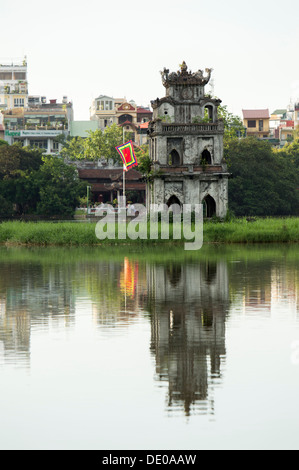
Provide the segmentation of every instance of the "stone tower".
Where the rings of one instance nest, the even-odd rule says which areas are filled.
[[[203,203],[205,217],[217,216],[223,218],[227,214],[228,198],[228,174],[226,165],[223,159],[223,143],[224,125],[222,120],[218,118],[218,107],[222,101],[205,94],[205,85],[209,82],[211,75],[211,69],[205,69],[206,76],[201,69],[194,73],[188,71],[187,64],[183,62],[180,71],[171,73],[166,69],[161,72],[163,84],[166,90],[166,97],[151,102],[153,109],[153,119],[149,124],[149,137],[150,157],[153,164],[154,178],[147,188],[147,196],[148,210],[151,204],[198,204]]]

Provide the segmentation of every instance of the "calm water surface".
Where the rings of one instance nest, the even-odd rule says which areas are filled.
[[[0,248],[0,449],[156,449],[299,449],[299,312],[298,305],[299,283],[299,247],[272,246],[268,247],[239,247],[227,248],[205,247],[198,253],[185,253],[179,249],[133,252],[111,249],[44,249]]]

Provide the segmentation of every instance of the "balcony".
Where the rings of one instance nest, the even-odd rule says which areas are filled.
[[[180,175],[192,176],[197,174],[213,174],[226,173],[226,168],[222,167],[222,165],[208,165],[204,166],[200,165],[179,166],[173,167],[167,165],[163,165],[159,164],[159,168],[161,175],[165,176]]]
[[[19,131],[23,130],[28,131],[28,130],[35,131],[47,131],[51,130],[56,131],[64,131],[68,130],[68,125],[47,125],[43,126],[37,125],[22,125],[18,124],[14,125],[10,125],[8,124],[10,123],[6,122],[5,123],[6,130],[15,131]]]
[[[200,135],[201,134],[222,134],[224,131],[224,126],[223,121],[220,121],[208,123],[193,123],[187,124],[167,123],[160,121],[155,121],[152,126],[149,126],[149,130],[151,134],[175,135],[188,134]]]

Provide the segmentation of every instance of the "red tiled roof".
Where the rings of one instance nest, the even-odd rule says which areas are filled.
[[[148,114],[152,114],[152,111],[151,110],[140,107],[137,108],[137,113],[141,113],[143,114],[147,113]]]
[[[242,110],[244,119],[265,119],[270,118],[269,109],[258,109],[254,110]]]

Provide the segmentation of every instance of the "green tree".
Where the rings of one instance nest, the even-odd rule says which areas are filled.
[[[72,161],[75,160],[81,160],[85,159],[85,152],[84,139],[80,137],[76,137],[74,138],[65,140],[64,142],[59,142],[63,144],[63,147],[60,153],[62,157]]]
[[[107,160],[111,159],[115,162],[121,163],[120,157],[116,149],[116,147],[123,143],[123,138],[129,141],[128,134],[123,135],[123,129],[115,124],[108,127],[103,131],[99,129],[95,131],[89,131],[87,138],[76,137],[65,143],[61,153],[62,156],[70,160],[86,160],[95,161],[103,158]]]
[[[39,197],[39,201],[37,205],[37,213],[42,216],[72,216],[79,202],[81,196],[83,196],[86,188],[79,179],[78,174],[75,168],[64,163],[60,158],[54,157],[44,157],[43,162],[38,175]]]
[[[231,141],[234,140],[245,137],[246,132],[242,121],[240,117],[229,112],[227,106],[218,106],[218,117],[223,120],[224,124],[224,157],[226,161],[229,156],[229,146]]]
[[[299,138],[292,142],[285,145],[282,149],[276,150],[277,154],[287,159],[287,160],[292,162],[299,171]]]
[[[120,157],[116,149],[116,147],[123,143],[123,139],[124,141],[130,140],[128,134],[123,135],[123,128],[114,124],[111,126],[106,128],[103,134],[104,136],[104,141],[102,157],[103,155],[107,160],[111,159],[115,162],[121,162]]]
[[[134,149],[138,164],[138,171],[140,171],[140,173],[144,175],[148,175],[151,171],[152,167],[152,162],[149,156],[149,146],[148,144],[144,144],[141,146]]]
[[[103,157],[104,156],[105,148],[105,140],[103,130],[99,129],[95,131],[90,131],[88,132],[88,136],[84,141],[83,146],[84,144],[84,154],[86,159],[95,161]]]
[[[11,146],[7,145],[0,146],[0,178],[10,178],[17,177],[24,172],[39,169],[42,163],[42,152],[38,149],[32,149],[23,147],[19,144],[15,144]]]
[[[38,199],[38,189],[34,182],[34,176],[38,171],[42,163],[42,153],[37,149],[23,148],[19,145],[8,146],[4,145],[0,147],[0,192],[4,200],[11,204],[16,205],[17,213],[33,212],[36,207],[36,203]]]
[[[14,211],[13,210],[13,206],[12,202],[6,199],[0,194],[0,218],[8,218],[12,216]]]
[[[269,142],[261,141],[255,138],[247,138],[239,140],[232,138],[228,144],[229,164],[229,170],[232,176],[229,182],[229,208],[238,216],[265,216],[288,215],[297,215],[299,207],[299,192],[297,189],[299,185],[298,172],[291,160],[287,160],[280,155],[274,152]]]

